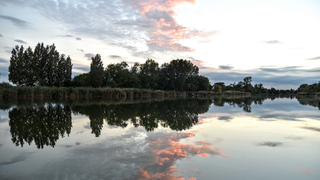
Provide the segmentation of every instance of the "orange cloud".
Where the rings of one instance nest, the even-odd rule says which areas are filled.
[[[200,119],[197,124],[203,124],[207,122],[203,119]]]
[[[207,157],[211,155],[219,155],[223,157],[228,158],[229,156],[224,155],[222,149],[213,146],[207,141],[197,141],[193,144],[181,143],[180,140],[195,136],[194,132],[184,132],[186,133],[181,133],[170,136],[163,137],[152,141],[148,141],[155,157],[154,163],[146,166],[142,168],[134,175],[130,179],[157,179],[180,180],[186,180],[186,173],[192,171],[198,172],[197,169],[181,171],[178,171],[174,165],[177,160],[180,159],[192,156],[196,156]],[[195,179],[194,177],[190,180]]]
[[[171,166],[168,170],[168,171],[161,173],[152,173],[142,168],[139,170],[140,176],[139,180],[140,179],[158,179],[175,180],[186,180],[186,174],[182,171],[178,171],[175,166]],[[187,179],[188,180],[196,180],[196,178],[189,178],[191,179]]]
[[[312,171],[307,169],[302,168],[300,169],[295,169],[295,171],[305,173],[312,174],[316,173]]]
[[[153,21],[156,27],[154,31],[151,34],[151,38],[147,45],[154,46],[186,52],[192,52],[196,50],[189,47],[182,46],[179,42],[182,40],[189,39],[193,37],[197,37],[206,38],[214,34],[213,32],[206,33],[201,31],[195,30],[191,30],[178,24],[174,17],[175,15],[174,8],[179,5],[185,3],[196,4],[196,0],[150,0],[146,1],[140,0],[122,0],[123,3],[131,6],[140,12],[141,15],[150,20]]]
[[[225,139],[219,137],[218,136],[217,141],[221,142],[225,142]]]
[[[199,156],[206,157],[211,155],[205,154],[200,154],[196,155]]]

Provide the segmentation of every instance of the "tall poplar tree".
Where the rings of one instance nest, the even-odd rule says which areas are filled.
[[[44,86],[69,86],[71,82],[72,65],[70,57],[65,58],[65,54],[60,56],[54,44],[53,45],[44,47],[43,43],[38,43],[36,46],[34,52],[29,46],[25,51],[22,45],[21,47],[17,46],[12,50],[11,55],[9,69],[9,79],[13,84],[31,86],[37,85]]]
[[[104,75],[104,72],[103,63],[99,54],[96,54],[96,56],[91,58],[92,60],[90,67],[90,73],[89,71],[91,86],[94,87],[101,87]]]

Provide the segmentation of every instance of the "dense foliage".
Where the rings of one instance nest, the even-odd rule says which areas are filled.
[[[38,43],[33,51],[29,46],[26,50],[22,45],[21,47],[17,46],[12,50],[11,55],[9,69],[9,80],[14,84],[28,86],[33,86],[37,85],[44,86],[70,86],[71,81],[72,69],[71,57],[67,57],[63,54],[60,55],[56,48],[54,44],[50,46],[44,46],[43,43]]]
[[[308,85],[309,84],[305,84],[299,85],[301,86],[297,89],[297,93],[300,94],[320,94],[320,81],[317,83],[316,83]]]
[[[110,64],[103,70],[103,78],[101,78],[102,70],[102,62],[99,66],[99,73],[97,73],[97,66],[96,58],[97,58],[101,61],[100,56],[96,55],[92,60],[91,68],[89,73],[80,74],[74,77],[72,85],[78,87],[88,86],[97,87],[128,88],[158,89],[161,90],[188,91],[207,91],[212,89],[208,78],[199,75],[199,68],[191,63],[191,61],[179,59],[166,63],[160,66],[158,63],[151,59],[147,59],[145,63],[142,64],[136,63],[130,69],[128,64],[124,61],[120,63]]]

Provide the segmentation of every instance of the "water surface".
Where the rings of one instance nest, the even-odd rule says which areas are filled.
[[[117,100],[97,101],[91,100],[60,102],[0,102],[0,179],[153,179],[248,179],[320,179],[320,121],[319,101],[314,98],[290,98],[231,98],[196,99],[146,100]]]

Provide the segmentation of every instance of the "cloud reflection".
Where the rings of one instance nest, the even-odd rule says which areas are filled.
[[[272,147],[281,146],[284,144],[281,142],[262,142],[264,143],[260,143],[259,146],[267,146]]]
[[[311,130],[320,132],[320,128],[314,127],[302,127],[300,128]]]
[[[191,132],[187,132],[164,137],[162,137],[152,141],[148,140],[152,150],[156,157],[156,162],[152,164],[143,167],[134,175],[130,179],[152,179],[156,178],[165,179],[170,179],[174,180],[179,179],[187,179],[185,172],[178,171],[174,165],[176,161],[183,158],[187,158],[193,156],[207,157],[213,155],[219,155],[226,158],[229,158],[229,156],[223,154],[223,150],[214,146],[208,141],[197,141],[193,144],[188,144],[179,142],[180,140],[195,136],[195,134]]]

